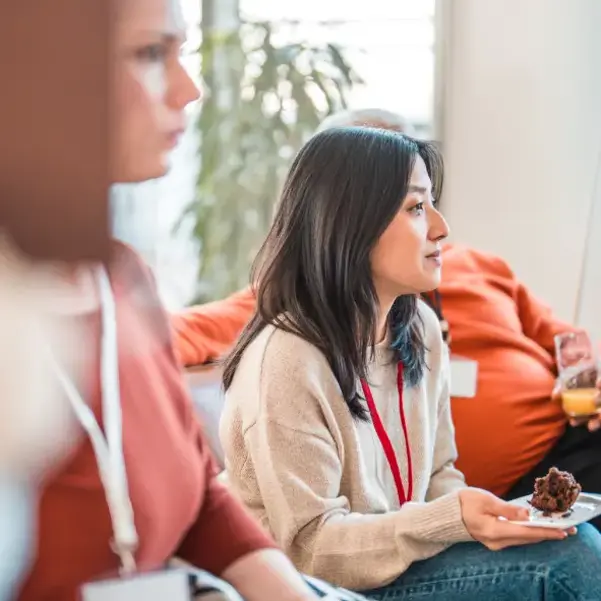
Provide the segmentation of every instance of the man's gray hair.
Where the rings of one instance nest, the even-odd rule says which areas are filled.
[[[404,117],[396,113],[382,109],[372,108],[367,109],[347,110],[337,112],[327,117],[322,121],[317,130],[318,132],[337,127],[350,127],[354,126],[373,127],[396,131],[410,135],[414,135],[413,128]]]

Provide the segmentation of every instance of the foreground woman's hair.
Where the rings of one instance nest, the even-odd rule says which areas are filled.
[[[421,155],[432,181],[434,198],[438,197],[442,184],[442,160],[434,145],[396,133],[366,128],[341,128],[327,130],[316,135],[302,148],[291,167],[272,226],[254,264],[252,280],[257,299],[257,310],[225,363],[224,384],[226,391],[230,386],[244,351],[266,325],[271,324],[297,335],[321,350],[330,364],[351,413],[358,419],[367,419],[367,414],[356,389],[356,379],[365,377],[366,365],[375,342],[378,309],[370,262],[371,251],[399,210],[406,195],[416,157]],[[406,381],[412,386],[420,382],[425,368],[425,351],[415,295],[400,296],[394,304],[389,319],[391,340],[398,360],[403,362]]]

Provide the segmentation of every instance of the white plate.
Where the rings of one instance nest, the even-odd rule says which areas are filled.
[[[565,529],[580,525],[593,519],[601,514],[601,495],[588,493],[581,493],[571,511],[567,517],[563,517],[564,514],[559,513],[544,517],[543,512],[532,507],[528,502],[533,495],[529,495],[510,501],[510,503],[516,505],[527,508],[531,516],[528,521],[509,521],[512,523],[526,526]]]

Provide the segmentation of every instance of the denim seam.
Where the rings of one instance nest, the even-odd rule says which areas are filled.
[[[565,582],[566,578],[565,574],[560,570],[556,569],[553,571],[554,579],[554,584],[564,592],[564,593],[569,595],[569,599],[566,599],[566,601],[571,601],[569,600],[577,601],[581,599],[573,589]]]
[[[389,599],[394,599],[400,590],[424,587],[433,588],[439,584],[450,585],[468,580],[484,579],[494,579],[501,576],[524,575],[531,577],[535,581],[540,581],[544,584],[545,580],[549,575],[549,571],[547,568],[541,569],[539,567],[531,566],[533,567],[519,568],[512,570],[501,570],[448,578],[437,580],[427,580],[425,579],[421,582],[416,582],[398,587],[392,587],[384,591],[382,596],[378,596],[379,601],[386,601]],[[571,591],[566,591],[571,595],[574,600],[576,599]],[[411,594],[415,594],[414,590]]]
[[[549,569],[545,567],[543,568],[537,565],[527,566],[517,566],[514,568],[499,570],[494,569],[489,571],[484,571],[476,573],[438,580],[433,580],[426,577],[422,581],[416,580],[415,584],[419,585],[428,584],[438,584],[446,582],[452,582],[459,580],[481,577],[511,575],[523,573],[539,576],[544,578],[549,576]]]

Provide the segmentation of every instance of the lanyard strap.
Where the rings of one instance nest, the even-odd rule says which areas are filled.
[[[129,492],[123,450],[122,423],[122,414],[120,396],[116,308],[109,278],[104,267],[97,270],[97,279],[100,296],[102,329],[101,338],[101,381],[102,413],[106,436],[103,432],[93,412],[84,400],[72,380],[55,360],[54,365],[57,376],[63,387],[78,419],[88,435],[94,451],[111,518],[114,539],[111,546],[120,559],[123,573],[132,573],[136,568],[134,553],[138,545],[138,539]]]
[[[408,490],[406,495],[402,480],[399,465],[390,439],[383,425],[378,411],[376,407],[370,387],[365,380],[361,380],[362,389],[369,409],[373,425],[381,445],[390,468],[397,491],[400,505],[401,507],[406,502],[411,500],[413,492],[413,480],[411,452],[404,409],[403,398],[404,381],[403,380],[403,365],[399,361],[397,369],[397,385],[399,397],[399,407],[400,417],[405,443],[408,471]]]

